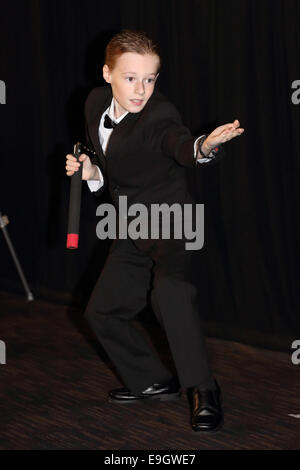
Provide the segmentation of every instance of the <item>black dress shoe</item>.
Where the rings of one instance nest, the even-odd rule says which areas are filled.
[[[109,393],[109,397],[110,401],[121,403],[130,403],[138,401],[147,400],[177,400],[180,396],[180,385],[177,380],[172,379],[169,383],[163,384],[155,383],[143,391],[138,395],[134,395],[130,390],[124,387],[122,388],[111,390]]]
[[[193,404],[191,424],[194,431],[217,432],[223,425],[223,411],[221,405],[221,391],[217,382],[215,380],[216,390],[200,390],[196,387],[192,389],[192,400]]]

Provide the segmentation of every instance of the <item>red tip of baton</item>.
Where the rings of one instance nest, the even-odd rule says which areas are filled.
[[[78,247],[78,243],[79,235],[77,234],[68,234],[67,237],[67,248],[70,249],[77,249]]]

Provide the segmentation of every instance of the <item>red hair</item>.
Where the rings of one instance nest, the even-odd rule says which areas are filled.
[[[124,29],[111,38],[105,49],[105,64],[108,66],[110,70],[113,70],[117,60],[123,53],[130,52],[141,54],[150,54],[157,55],[159,59],[159,63],[158,70],[161,65],[161,59],[157,43],[154,42],[145,32],[128,29]]]

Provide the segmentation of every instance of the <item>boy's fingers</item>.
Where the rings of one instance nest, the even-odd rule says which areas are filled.
[[[75,155],[69,154],[66,156],[66,159],[72,161],[76,161],[77,159],[73,156]]]
[[[71,164],[65,166],[67,167],[65,167],[67,171],[71,171],[74,172],[78,170],[80,165],[80,163],[75,163]]]
[[[238,128],[240,124],[238,120],[236,120],[232,123],[228,124],[227,130],[233,130]]]
[[[229,131],[237,130],[239,128],[240,124],[238,120],[235,120],[232,125],[231,123],[227,129]]]
[[[73,161],[67,161],[66,163],[66,167],[75,168],[79,167],[81,164],[81,162],[75,161],[71,160]]]
[[[67,160],[76,161],[77,161],[77,158],[72,154],[67,154],[66,156]],[[87,155],[85,154],[81,154],[79,158],[80,161],[84,161],[86,159]]]

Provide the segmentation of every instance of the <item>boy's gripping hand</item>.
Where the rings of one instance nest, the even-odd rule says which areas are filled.
[[[210,134],[208,136],[204,142],[202,148],[203,151],[208,154],[210,151],[221,144],[226,142],[240,135],[244,132],[244,129],[239,127],[240,125],[239,121],[236,119],[234,122],[222,125],[218,127]]]
[[[79,163],[73,154],[66,154],[66,175],[71,176],[78,170],[81,164],[83,165],[82,170],[82,180],[95,180],[99,179],[99,177],[96,165],[92,164],[89,156],[85,154],[81,154],[79,158]]]

